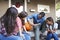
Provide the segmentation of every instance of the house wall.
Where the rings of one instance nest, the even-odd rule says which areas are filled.
[[[30,0],[30,1],[27,6],[27,10],[29,15],[33,14],[33,12],[30,12],[29,9],[35,9],[36,11],[34,12],[37,12],[37,4],[49,5],[50,7],[50,13],[48,13],[47,12],[46,17],[50,17],[50,16],[54,18],[54,20],[56,20],[55,9],[55,0],[50,1],[52,0]],[[8,7],[8,1],[3,1],[1,2],[0,0],[0,6],[1,4],[0,9],[0,17],[5,13]]]
[[[8,1],[0,1],[0,17],[4,15],[8,7]]]
[[[34,12],[38,12],[37,9],[37,4],[49,5],[50,7],[50,13],[46,13],[46,17],[51,17],[49,16],[53,17],[54,20],[56,20],[55,9],[55,0],[30,0],[30,2],[29,2],[27,7],[28,9],[27,10],[30,16],[30,14],[33,14],[28,10],[32,9],[35,9],[36,11]]]

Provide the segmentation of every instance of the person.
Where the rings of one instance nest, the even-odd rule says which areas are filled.
[[[17,10],[17,9],[13,7],[9,7],[11,8],[8,8],[6,12],[3,16],[2,18],[3,20],[1,24],[2,26],[3,24],[3,29],[4,29],[6,30],[2,31],[3,33],[5,31],[5,35],[2,33],[0,33],[0,40],[24,40],[22,38],[13,34],[13,32],[17,32],[18,34],[19,29],[18,29],[16,20],[18,11]],[[17,29],[16,30],[16,28],[17,28]]]
[[[17,26],[15,29],[15,31],[11,34],[15,35],[19,35],[17,34],[18,32],[17,31],[19,30],[21,38],[23,36],[21,28],[22,27],[22,23],[20,18],[18,17],[18,13],[17,11],[17,16],[16,20]],[[6,31],[4,25],[4,19],[6,14],[4,14],[1,18],[1,24],[0,33],[4,35],[6,35]],[[15,7],[10,7],[12,8],[11,11],[11,13],[10,10],[7,10],[7,13],[9,13],[13,14],[12,13],[14,9],[13,8]],[[15,9],[17,10],[16,7]]]
[[[28,20],[31,25],[34,26],[35,34],[35,40],[39,40],[39,33],[40,25],[43,24],[44,20],[45,22],[45,13],[44,12],[40,12],[39,14],[36,13],[32,15],[27,17]],[[33,23],[32,24],[31,19],[33,19]]]
[[[52,17],[48,17],[46,20],[46,24],[47,30],[47,36],[46,40],[51,40],[49,39],[54,38],[54,40],[59,40],[57,34],[56,33],[57,27],[58,29],[58,24],[56,22],[55,24]]]
[[[23,27],[22,28],[24,29],[23,32],[24,35],[26,40],[31,40],[31,38],[25,26],[25,24],[27,21],[26,17],[28,16],[27,12],[23,11],[18,15],[20,18],[21,18]]]
[[[16,2],[14,6],[13,4],[12,7],[15,7],[18,11],[18,13],[21,13],[23,10],[23,5],[20,4],[20,2]]]
[[[58,21],[56,22],[58,25],[58,29],[60,29],[60,20],[56,20]]]

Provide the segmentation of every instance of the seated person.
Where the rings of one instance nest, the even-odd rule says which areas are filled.
[[[46,40],[51,40],[51,38],[54,38],[54,40],[59,40],[57,34],[56,33],[57,27],[58,29],[58,24],[56,22],[55,24],[52,17],[48,17],[46,20],[46,24],[47,30],[47,36]]]
[[[21,37],[13,35],[13,33],[15,30],[18,34],[18,30],[19,32],[16,21],[18,11],[16,11],[18,10],[13,7],[9,7],[11,8],[8,8],[5,14],[4,16],[3,14],[3,24],[6,31],[5,30],[5,35],[1,33],[0,34],[0,40],[23,40]],[[17,29],[15,29],[16,27]]]
[[[19,16],[22,22],[23,28],[22,26],[23,32],[22,32],[24,35],[26,40],[31,40],[31,38],[28,32],[29,30],[29,28],[26,28],[26,23],[28,22],[26,17],[28,16],[27,12],[23,11],[17,16]],[[28,24],[27,23],[27,25],[28,25]]]

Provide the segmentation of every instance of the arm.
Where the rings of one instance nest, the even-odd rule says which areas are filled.
[[[46,17],[44,15],[42,23],[46,20]]]
[[[22,31],[22,23],[19,17],[17,17],[16,22],[17,20],[17,25],[19,29],[20,35],[21,37]]]
[[[31,21],[35,15],[34,14],[32,15],[27,17],[28,22],[33,26],[35,24]]]
[[[23,30],[24,29],[26,33],[27,31],[25,25],[25,24],[27,21],[26,17],[24,20]]]
[[[54,28],[52,32],[54,33],[54,31],[55,33],[58,28],[58,24],[56,22],[54,25]]]
[[[29,34],[29,32],[27,31],[25,26],[23,26],[24,29],[27,34]]]
[[[25,31],[26,33],[27,31],[25,27],[25,24],[23,27]]]
[[[48,33],[52,31],[51,30],[50,31],[48,27],[47,30]]]
[[[30,26],[26,26],[28,25],[28,22],[26,18],[25,19],[23,27],[26,33],[28,33],[27,29],[25,28]]]
[[[51,29],[50,31],[49,26],[50,25],[46,24],[48,34],[49,33],[51,33]]]
[[[53,29],[55,30],[52,30],[52,33],[55,33],[57,29]]]
[[[34,24],[31,20],[33,19],[28,20],[28,21],[31,26],[36,26],[41,24],[42,23]]]

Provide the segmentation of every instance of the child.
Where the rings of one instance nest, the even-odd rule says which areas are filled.
[[[2,28],[3,32],[2,30],[3,33],[0,34],[0,40],[23,40],[21,37],[17,36],[14,35],[14,32],[18,33],[19,31],[17,24],[16,18],[17,19],[18,18],[17,15],[18,12],[17,9],[13,8],[15,7],[12,7],[8,8],[6,12],[3,16],[2,18],[3,20],[1,25],[4,26]],[[16,30],[16,28],[17,28],[17,29]]]
[[[54,38],[54,40],[58,40],[58,37],[56,33],[55,33],[58,27],[58,24],[56,22],[55,24],[52,17],[48,17],[46,20],[46,24],[47,30],[47,36],[46,40],[51,40],[49,39]]]
[[[18,15],[20,18],[21,18],[24,31],[23,32],[24,35],[26,40],[31,40],[31,38],[27,31],[25,26],[25,22],[27,22],[27,18],[26,18],[28,14],[24,11],[22,12]]]
[[[13,12],[14,10],[12,8],[14,8],[14,7],[11,7],[11,10],[7,10],[7,14],[4,15],[1,17],[1,28],[0,28],[1,31],[0,31],[1,34],[6,35],[6,31],[4,26],[4,22],[5,20],[4,19],[6,15],[9,13],[13,14]],[[16,15],[17,17],[16,17],[16,23],[17,23],[17,26],[15,27],[15,31],[12,33],[13,35],[17,35],[17,32],[19,30],[20,31],[20,36],[24,36],[22,35],[22,30],[21,31],[22,23],[19,17],[18,17],[18,12],[17,12],[17,15]],[[14,13],[16,13],[16,11]],[[16,9],[16,8],[15,8]],[[10,14],[9,15],[10,15]]]

